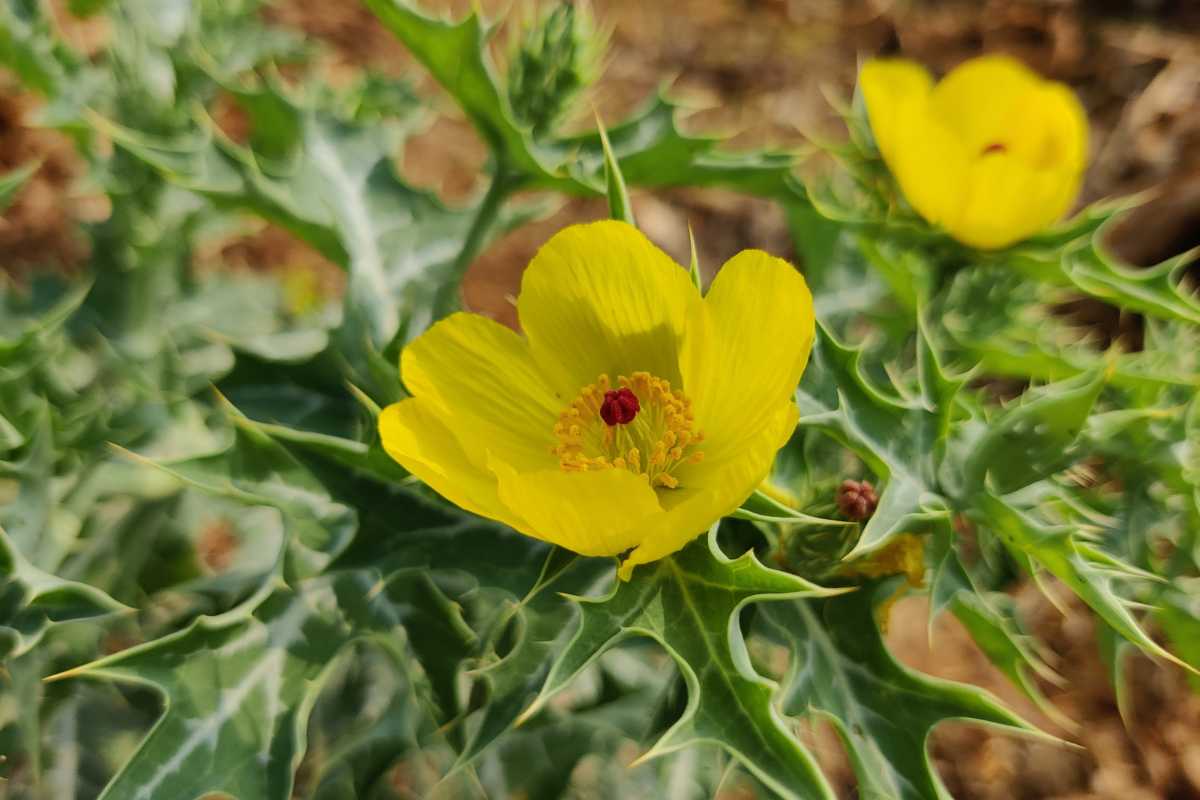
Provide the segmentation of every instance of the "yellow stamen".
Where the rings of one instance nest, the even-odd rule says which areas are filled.
[[[644,475],[653,487],[671,489],[679,487],[679,480],[673,473],[681,465],[699,463],[703,455],[696,447],[705,437],[694,429],[694,416],[689,399],[681,392],[672,389],[669,382],[640,370],[629,375],[619,375],[614,383],[606,374],[600,375],[594,383],[582,388],[576,398],[566,407],[553,427],[553,433],[557,443],[551,449],[565,472],[617,468]],[[638,401],[631,415],[615,420],[609,405],[601,415],[607,394],[615,385],[620,392],[632,392]]]

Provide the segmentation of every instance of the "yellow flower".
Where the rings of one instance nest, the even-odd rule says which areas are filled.
[[[629,224],[607,221],[564,228],[543,246],[525,271],[517,306],[524,337],[484,316],[460,312],[438,322],[404,349],[400,373],[413,396],[384,409],[378,423],[387,453],[445,498],[467,510],[500,521],[528,535],[588,556],[613,556],[633,548],[619,572],[627,580],[634,566],[670,555],[738,506],[765,478],[775,453],[791,435],[799,415],[792,397],[815,338],[812,298],[803,277],[787,263],[760,251],[744,251],[726,262],[703,299],[684,270]]]
[[[864,65],[858,79],[876,143],[907,200],[924,218],[967,245],[983,249],[1003,247],[1030,236],[1062,217],[1076,199],[1087,160],[1088,128],[1085,110],[1067,86],[1044,79],[1007,56],[983,56],[962,63],[935,85],[924,67],[906,60],[873,60]]]

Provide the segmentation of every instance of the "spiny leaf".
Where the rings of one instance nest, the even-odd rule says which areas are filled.
[[[582,559],[566,551],[555,549],[549,553],[541,574],[525,596],[516,602],[510,601],[509,617],[503,623],[512,627],[518,637],[510,650],[498,659],[494,648],[481,654],[478,667],[468,674],[488,688],[488,704],[483,710],[468,742],[455,763],[455,769],[467,766],[512,725],[538,694],[557,655],[565,645],[576,610],[557,593],[590,591],[600,581],[611,577],[611,564],[605,559]]]
[[[940,415],[947,412],[928,407],[921,401],[886,395],[866,379],[860,367],[861,351],[842,345],[819,323],[812,358],[800,387],[798,398],[801,411],[800,426],[816,428],[834,437],[861,457],[885,482],[878,505],[850,556],[856,556],[882,546],[905,526],[942,515],[936,481],[939,454],[942,448],[938,432],[946,425]]]
[[[425,569],[413,568],[384,573],[368,569],[340,574],[335,585],[341,609],[354,620],[361,630],[374,632],[382,636],[393,636],[402,629],[425,671],[440,711],[439,722],[452,719],[459,713],[457,680],[459,663],[477,650],[477,636],[463,619],[461,607],[448,598]]]
[[[1200,386],[1200,371],[1179,357],[1179,353],[1161,350],[1125,353],[1114,347],[1104,353],[1088,340],[1086,333],[1049,310],[1051,304],[1069,299],[1056,289],[1031,282],[1007,265],[990,268],[972,268],[959,271],[939,301],[932,318],[970,364],[985,373],[1043,380],[1063,380],[1094,371],[1103,371],[1111,385],[1154,395],[1163,388]]]
[[[454,97],[493,151],[504,158],[508,166],[528,176],[549,177],[550,172],[525,129],[516,123],[505,93],[500,89],[487,53],[486,43],[490,32],[475,12],[457,23],[434,20],[416,11],[407,0],[366,0],[366,4],[389,30],[406,45],[413,54]]]
[[[1154,613],[1154,617],[1181,658],[1193,668],[1194,674],[1188,676],[1193,687],[1200,688],[1200,592],[1194,578],[1179,587],[1170,587],[1162,596]]]
[[[1110,626],[1124,638],[1147,653],[1186,667],[1181,660],[1161,647],[1144,631],[1130,611],[1125,600],[1115,591],[1117,576],[1128,579],[1141,577],[1138,571],[1122,570],[1118,562],[1095,549],[1078,543],[1068,528],[1044,524],[1027,512],[1012,506],[1003,499],[985,492],[976,496],[976,509],[970,513],[977,522],[995,531],[1018,560],[1029,559],[1065,583]]]
[[[721,138],[713,136],[692,136],[679,130],[680,106],[661,94],[630,119],[607,129],[607,137],[627,183],[633,187],[662,188],[678,186],[720,187],[750,194],[792,202],[804,196],[803,187],[791,176],[797,157],[791,152],[765,151],[731,152],[719,149]],[[574,193],[602,188],[603,145],[597,133],[552,142],[562,153],[563,168],[571,177],[570,181],[545,182],[546,187]]]
[[[792,661],[778,699],[783,712],[799,716],[816,715],[830,719],[845,744],[859,782],[858,795],[864,798],[923,800],[951,798],[934,770],[927,749],[927,738],[936,724],[949,719],[964,719],[1004,726],[1027,734],[1038,732],[981,689],[925,676],[901,666],[888,652],[875,622],[875,606],[895,588],[887,580],[841,596],[815,601],[797,601],[767,604],[762,610],[763,621],[779,640],[791,646]]]
[[[386,484],[409,482],[414,480],[398,463],[383,451],[377,432],[372,425],[369,444],[360,441],[327,434],[302,430],[282,425],[246,420],[267,435],[286,445],[291,445],[319,455],[365,476]],[[378,408],[374,408],[372,419],[378,415]]]
[[[435,300],[454,270],[460,244],[472,223],[471,213],[447,208],[434,195],[408,187],[396,174],[391,158],[400,142],[401,131],[394,125],[353,125],[314,108],[297,106],[268,84],[252,97],[289,105],[299,121],[286,159],[266,159],[226,138],[210,120],[202,119],[200,130],[185,138],[160,140],[93,116],[93,124],[128,152],[159,170],[168,180],[208,198],[217,205],[247,209],[292,231],[349,272],[343,339],[364,338],[380,349],[398,336],[414,337],[429,324]],[[520,221],[528,211],[502,215],[502,227]],[[361,345],[350,341],[350,350]]]
[[[535,698],[556,652],[569,634],[576,609],[550,589],[582,593],[613,573],[611,559],[584,559],[434,502],[420,502],[408,491],[389,493],[379,485],[368,494],[358,494],[352,502],[363,511],[362,531],[334,568],[377,569],[384,575],[396,570],[409,574],[416,569],[446,580],[445,595],[463,608],[464,616],[478,637],[473,647],[447,654],[453,676],[464,676],[480,685],[485,702],[481,709],[448,705],[439,723],[448,727],[460,750],[451,770],[465,768],[493,741],[511,727],[516,717]],[[338,494],[349,503],[352,496]]]
[[[610,218],[623,221],[632,225],[636,224],[633,216],[633,212],[624,178],[617,160],[612,152],[603,123],[597,114],[596,120],[604,154],[604,170]]]
[[[1186,253],[1150,267],[1142,268],[1120,263],[1104,244],[1105,237],[1120,218],[1120,209],[1101,211],[1100,223],[1090,230],[1084,228],[1080,238],[1059,248],[1017,256],[1012,262],[1032,279],[1071,286],[1087,295],[1116,305],[1127,310],[1200,325],[1200,300],[1186,281],[1186,268],[1196,253]]]
[[[772,705],[773,684],[753,671],[742,635],[738,612],[749,603],[832,593],[794,576],[764,568],[750,552],[733,561],[720,552],[714,527],[705,541],[697,541],[673,556],[639,568],[630,581],[621,583],[604,599],[579,598],[583,621],[573,639],[558,655],[539,697],[522,718],[530,717],[603,652],[629,636],[648,636],[659,642],[676,661],[688,687],[688,703],[682,717],[642,756],[644,760],[702,742],[711,742],[729,751],[761,780],[785,798],[831,797],[830,790],[810,756],[785,727]]]
[[[585,759],[619,759],[620,748],[635,742],[645,730],[647,708],[657,701],[662,686],[651,684],[572,709],[569,713],[547,713],[506,734],[481,760],[479,771],[495,781],[493,793],[503,796],[527,797],[531,800],[554,800],[571,796],[574,767]],[[666,787],[638,785],[632,773],[653,771],[649,769],[617,769],[608,770],[590,787],[599,797],[666,797],[661,791]]]
[[[963,491],[969,493],[987,484],[1000,494],[1007,494],[1051,475],[1069,464],[1077,454],[1073,447],[1104,385],[1104,373],[1096,373],[1030,390],[1023,394],[1019,401],[990,419],[985,432],[966,447],[968,451],[960,466],[950,465],[950,472],[962,471]]]
[[[438,21],[417,12],[408,0],[365,0],[387,28],[402,41],[461,106],[504,168],[515,171],[529,186],[585,194],[604,193],[604,145],[598,133],[560,139],[534,136],[531,127],[516,122],[505,90],[499,85],[485,48],[490,31],[475,12],[457,23]],[[679,130],[677,123],[678,106],[660,96],[635,117],[608,130],[609,142],[628,184],[635,186],[720,186],[765,196],[795,198],[800,190],[790,175],[796,159],[792,153],[757,152],[740,154],[719,152],[717,138],[688,136]]]
[[[237,437],[231,446],[219,453],[176,461],[157,462],[143,459],[150,464],[203,491],[232,499],[248,505],[262,505],[277,508],[284,516],[287,538],[276,569],[285,577],[306,577],[316,574],[347,546],[357,526],[356,515],[352,509],[334,500],[324,486],[284,448],[243,418],[234,415]]]
[[[877,239],[863,234],[855,238],[859,249],[866,260],[886,282],[894,295],[907,310],[915,311],[927,303],[934,279],[933,270],[927,258],[919,250],[902,246],[883,238]]]
[[[291,796],[294,772],[303,753],[308,713],[325,676],[350,635],[348,625],[335,614],[329,587],[311,587],[302,594],[281,587],[221,616],[200,618],[187,629],[51,677],[56,680],[73,677],[87,677],[152,686],[164,696],[166,711],[136,753],[104,789],[101,800],[189,800],[219,791],[236,797],[284,800]]]
[[[372,797],[382,792],[385,797],[394,779],[392,768],[397,761],[419,752],[424,759],[432,760],[440,756],[441,747],[433,719],[426,711],[427,698],[420,676],[405,647],[403,637],[379,638],[372,640],[373,647],[356,649],[354,658],[343,658],[345,668],[331,676],[313,711],[310,727],[310,752],[324,754],[309,761],[313,768],[307,775],[313,800],[337,800]],[[428,786],[409,786],[415,792]],[[428,785],[438,781],[434,772]],[[380,701],[381,696],[388,697],[386,704]]]
[[[833,331],[840,331],[843,322],[860,314],[876,313],[889,297],[889,287],[882,282],[878,273],[867,264],[855,235],[840,225],[824,217],[809,203],[797,201],[785,204],[791,236],[807,281],[813,293],[816,316]]]
[[[24,558],[4,531],[0,528],[0,662],[27,652],[36,645],[47,628],[55,624],[98,617],[116,612],[132,610],[113,599],[99,589],[83,583],[65,580],[36,568]]]
[[[1063,680],[1046,662],[1037,650],[1036,641],[1021,630],[1011,598],[999,592],[982,593],[959,556],[956,531],[947,523],[937,527],[928,554],[933,567],[929,590],[930,600],[929,634],[932,640],[934,619],[946,610],[952,612],[988,659],[1034,702],[1045,715],[1065,730],[1074,730],[1075,724],[1050,703],[1036,682],[1034,676],[1055,684],[1061,684]]]

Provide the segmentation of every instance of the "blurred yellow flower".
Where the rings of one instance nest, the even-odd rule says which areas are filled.
[[[607,221],[564,228],[543,246],[525,271],[517,305],[524,337],[486,317],[459,312],[438,323],[406,347],[401,358],[401,376],[413,396],[384,409],[378,423],[387,453],[445,498],[467,510],[500,521],[528,535],[588,556],[613,556],[632,549],[618,573],[627,580],[635,566],[673,554],[723,515],[733,512],[767,475],[775,453],[791,435],[799,415],[792,396],[809,355],[815,333],[812,297],[802,276],[789,264],[760,251],[744,251],[726,262],[703,299],[684,270],[629,224]]]
[[[1002,248],[1041,230],[1065,215],[1077,196],[1087,159],[1088,129],[1086,114],[1077,98],[1066,85],[1045,80],[1012,58],[993,55],[971,59],[955,68],[935,85],[926,69],[911,61],[895,59],[872,60],[862,67],[859,80],[873,134],[883,156],[909,203],[925,218],[965,244],[982,249]]]

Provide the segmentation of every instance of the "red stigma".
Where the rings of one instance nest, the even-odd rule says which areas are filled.
[[[640,403],[636,395],[628,388],[621,388],[614,391],[606,391],[600,410],[600,416],[607,425],[611,426],[628,424],[635,418],[640,409]]]
[[[981,155],[989,155],[995,153],[1005,153],[1008,149],[1006,145],[1000,142],[993,142],[984,147],[981,152]]]

